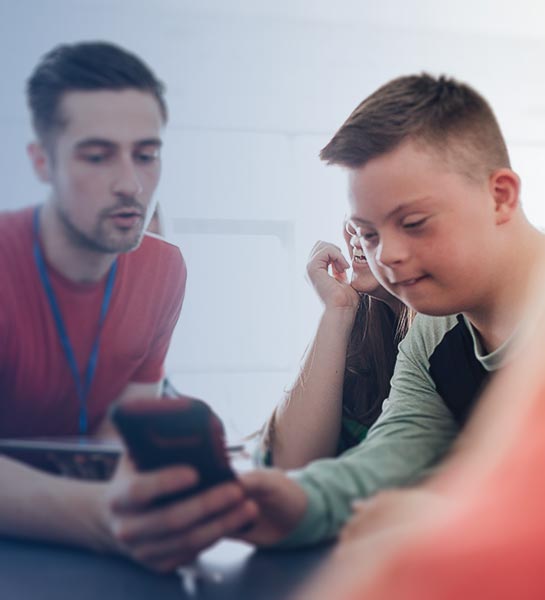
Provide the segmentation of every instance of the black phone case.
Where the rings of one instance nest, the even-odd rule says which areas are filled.
[[[199,483],[186,493],[174,495],[178,498],[193,494],[223,482],[234,480],[235,475],[229,464],[226,450],[222,423],[206,403],[200,400],[186,396],[180,396],[176,398],[143,400],[133,400],[116,404],[112,409],[111,418],[123,437],[129,450],[129,454],[139,470],[148,471],[169,465],[184,464],[192,466],[199,474]],[[170,497],[162,499],[162,503],[174,499]]]

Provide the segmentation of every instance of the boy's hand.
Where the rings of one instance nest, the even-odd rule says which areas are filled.
[[[274,469],[263,469],[249,472],[241,476],[241,483],[247,495],[253,502],[257,512],[257,516],[249,528],[236,535],[237,538],[262,546],[266,546],[274,544],[286,537],[294,530],[304,516],[308,502],[306,494],[298,484],[285,475],[282,471]]]

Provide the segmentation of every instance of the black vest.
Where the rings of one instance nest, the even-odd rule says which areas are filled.
[[[430,367],[429,371],[438,392],[458,423],[462,427],[466,422],[478,398],[489,378],[490,374],[480,363],[475,356],[471,334],[464,322],[462,315],[457,316],[458,323],[454,328],[447,332],[432,354],[429,359]]]

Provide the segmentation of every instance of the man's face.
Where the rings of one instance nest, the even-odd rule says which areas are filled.
[[[49,153],[49,181],[52,187],[51,200],[73,243],[96,252],[116,253],[129,251],[138,245],[154,209],[153,194],[158,184],[160,173],[160,136],[163,123],[158,103],[151,94],[134,90],[113,91],[69,92],[62,98],[60,110],[66,125],[53,139]]]
[[[433,315],[442,315],[475,310],[486,301],[486,295],[493,285],[491,264],[494,259],[494,248],[498,237],[493,200],[487,180],[477,183],[458,173],[430,149],[425,149],[410,142],[405,142],[391,152],[372,160],[363,167],[350,171],[350,191],[351,221],[358,226],[361,242],[371,270],[386,289],[417,311]]]

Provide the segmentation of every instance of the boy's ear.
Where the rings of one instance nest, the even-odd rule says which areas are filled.
[[[50,159],[48,154],[43,145],[39,142],[36,141],[31,143],[27,146],[27,152],[30,158],[33,169],[37,176],[42,182],[49,183],[51,180],[51,176]]]
[[[500,225],[509,221],[519,206],[520,182],[518,175],[508,168],[502,168],[492,173],[489,180],[490,191],[493,198],[496,217],[496,224]]]

